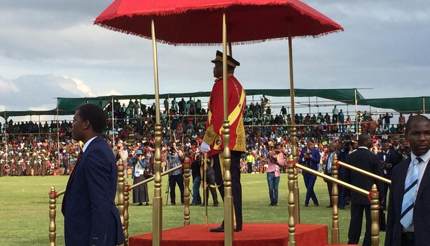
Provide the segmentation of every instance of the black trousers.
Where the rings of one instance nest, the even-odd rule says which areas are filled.
[[[361,232],[362,222],[363,216],[363,212],[365,213],[366,221],[366,228],[364,240],[362,245],[365,246],[370,246],[371,244],[370,231],[371,233],[371,224],[370,205],[351,204],[351,217],[348,234],[348,244],[358,244],[360,238]]]
[[[180,175],[173,175],[169,176],[169,184],[170,194],[171,204],[174,205],[176,204],[176,199],[175,192],[176,184],[178,184],[181,196],[180,199],[182,205],[184,202],[184,183],[182,174],[178,174]]]
[[[232,191],[234,210],[235,210],[236,226],[237,229],[242,229],[243,220],[242,219],[242,191],[240,179],[240,159],[242,152],[235,151],[231,151],[231,164],[230,169],[231,175]],[[215,172],[215,181],[218,186],[219,191],[221,195],[222,199],[224,199],[224,186],[223,181],[220,164],[219,155],[215,155],[213,159],[214,163],[213,167]]]
[[[212,197],[213,203],[214,206],[218,206],[218,199],[217,192],[215,187],[210,187],[209,185],[206,189],[206,200],[205,202],[208,203],[209,197],[209,192],[210,192]],[[206,203],[202,203],[204,204]]]

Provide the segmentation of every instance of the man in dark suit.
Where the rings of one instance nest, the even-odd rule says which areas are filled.
[[[370,237],[370,227],[371,223],[370,210],[370,202],[367,196],[351,191],[351,217],[348,235],[348,244],[358,244],[360,238],[361,232],[363,213],[364,211],[366,218],[366,228],[365,237],[363,242],[363,246],[370,246],[371,242]],[[371,140],[370,136],[366,134],[367,135],[360,135],[358,139],[358,149],[348,155],[346,162],[356,167],[375,174],[382,176],[382,171],[381,166],[375,154],[374,154],[368,149],[371,145]],[[365,190],[371,190],[372,185],[376,183],[374,179],[356,172],[346,169],[346,181],[351,184]],[[380,186],[378,185],[378,191]]]
[[[385,246],[424,246],[429,245],[430,239],[430,168],[428,164],[430,157],[430,122],[425,116],[417,115],[409,118],[406,127],[405,136],[410,145],[411,153],[409,158],[395,166],[392,171],[392,183],[390,189],[390,194],[388,208],[388,215]]]
[[[117,169],[113,152],[101,135],[106,126],[106,117],[103,111],[97,106],[90,104],[86,104],[79,107],[76,111],[73,119],[72,130],[72,138],[78,141],[82,141],[84,145],[75,167],[69,178],[65,194],[63,199],[62,210],[64,217],[65,243],[68,246],[80,246],[84,245],[99,246],[110,246],[122,244],[124,240],[123,232],[118,210],[115,206],[114,200],[116,191],[117,181]]]
[[[318,170],[321,157],[319,151],[315,145],[314,141],[308,140],[307,147],[302,149],[301,153],[299,158],[301,163],[305,164],[308,167],[314,170]],[[316,176],[303,172],[303,176],[305,184],[306,189],[305,206],[308,207],[310,202],[311,198],[315,206],[319,206],[318,200],[314,191],[314,187],[316,180]]]
[[[385,142],[382,146],[381,151],[377,153],[378,160],[379,160],[382,166],[383,170],[384,178],[391,179],[392,168],[403,160],[402,155],[392,146],[391,142]],[[379,193],[380,203],[381,201],[380,219],[381,217],[380,224],[380,229],[385,231],[386,226],[385,219],[385,213],[387,202],[386,198],[388,193],[389,185],[385,183],[382,183],[382,189]]]

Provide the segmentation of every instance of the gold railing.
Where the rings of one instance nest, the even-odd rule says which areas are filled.
[[[375,246],[379,245],[379,204],[379,194],[375,183],[372,187],[370,191],[365,190],[335,178],[337,175],[337,170],[336,168],[334,177],[324,174],[300,164],[296,164],[290,155],[288,169],[288,185],[289,191],[288,202],[289,220],[288,218],[289,226],[289,246],[296,246],[295,237],[295,218],[294,213],[295,209],[294,207],[295,203],[294,198],[294,184],[295,180],[294,173],[294,168],[299,168],[304,171],[319,177],[323,178],[329,182],[333,182],[333,186],[332,201],[333,205],[332,214],[332,244],[339,243],[339,217],[337,204],[338,194],[337,185],[343,186],[353,191],[369,197],[371,205],[371,245]]]
[[[391,180],[387,179],[383,177],[372,173],[362,169],[356,167],[350,164],[343,162],[337,160],[337,161],[334,162],[335,166],[342,166],[351,170],[355,171],[359,173],[373,178],[388,184],[391,184]]]
[[[149,178],[130,186],[124,177],[125,175],[123,162],[122,164],[121,160],[118,164],[118,179],[117,202],[117,207],[119,211],[123,230],[126,241],[125,241],[124,245],[128,245],[128,237],[129,213],[128,209],[129,207],[130,191],[139,186],[154,181],[154,177]],[[187,158],[183,165],[178,166],[161,173],[161,177],[179,169],[184,168],[184,213],[184,225],[189,225],[190,221],[190,191],[189,187],[190,179],[190,162]],[[49,246],[56,246],[56,209],[57,199],[63,195],[64,195],[65,191],[57,192],[54,186],[52,186],[49,195]]]

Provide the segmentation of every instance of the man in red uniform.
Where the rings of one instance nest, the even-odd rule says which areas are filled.
[[[228,74],[228,118],[230,126],[230,136],[229,147],[231,151],[231,165],[230,169],[231,173],[232,191],[236,224],[235,231],[242,231],[242,192],[240,180],[240,158],[242,153],[246,151],[245,134],[243,119],[243,115],[246,103],[246,97],[245,92],[241,84],[234,76],[235,67],[241,64],[230,56],[227,56]],[[224,149],[222,131],[222,126],[224,121],[223,102],[223,79],[222,52],[217,51],[216,58],[212,61],[215,65],[213,70],[216,80],[211,92],[208,108],[208,119],[205,134],[200,149],[203,153],[207,153],[213,160],[216,183],[223,199],[224,195],[222,153]],[[224,228],[223,224],[219,227],[211,229],[211,232],[223,232]]]

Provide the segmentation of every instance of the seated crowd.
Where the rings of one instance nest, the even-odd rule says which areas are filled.
[[[7,126],[0,126],[8,135],[2,134],[0,154],[0,175],[41,175],[68,174],[72,169],[79,153],[79,145],[71,141],[71,122],[66,121],[46,123],[22,122],[15,122],[9,120]],[[278,115],[272,114],[269,100],[263,96],[260,103],[251,102],[246,108],[244,123],[247,133],[247,145],[250,153],[254,156],[255,162],[252,166],[252,172],[264,172],[265,162],[268,153],[269,143],[281,143],[285,153],[289,153],[288,136],[291,129],[291,117],[283,105]],[[139,145],[144,145],[149,148],[153,145],[155,104],[147,106],[139,101],[130,100],[127,106],[116,100],[113,105],[109,104],[105,107],[105,111],[111,118],[114,113],[114,130],[109,130],[106,134],[112,143],[117,142],[116,149],[123,152],[122,156],[124,160],[133,158],[137,149],[146,150]],[[183,151],[189,151],[199,144],[204,133],[206,118],[206,111],[202,107],[202,101],[190,98],[187,102],[182,98],[178,103],[175,98],[170,101],[164,100],[164,110],[162,114],[164,153],[172,142],[176,142]],[[348,114],[345,118],[344,113],[335,106],[331,115],[319,113],[311,115],[295,114],[295,119],[297,126],[297,136],[302,142],[311,139],[315,140],[321,150],[328,146],[331,139],[347,139],[358,130]],[[389,124],[393,114],[380,115],[375,121],[368,112],[358,112],[358,118],[362,132],[376,135],[385,142],[389,135],[403,132],[405,121],[404,115],[400,114],[398,125]],[[247,163],[245,154],[243,160],[244,171],[249,172],[251,169]],[[111,137],[115,133],[115,140]],[[163,160],[163,167],[167,166]]]

